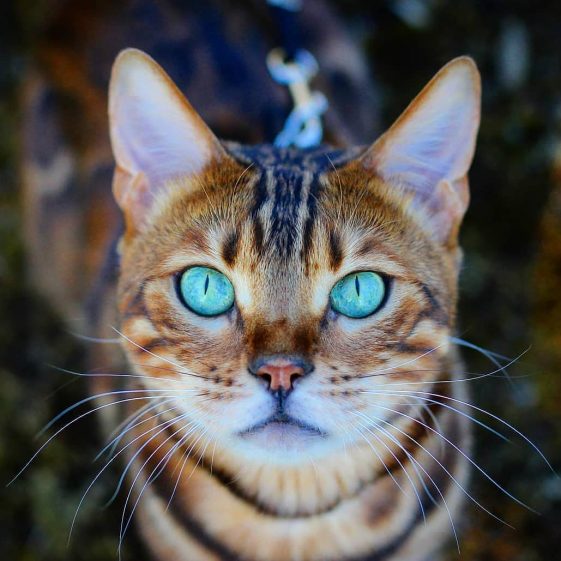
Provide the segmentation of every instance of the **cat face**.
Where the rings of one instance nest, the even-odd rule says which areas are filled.
[[[439,73],[391,129],[367,150],[334,151],[324,148],[305,151],[220,144],[157,65],[138,51],[125,51],[114,66],[110,99],[112,140],[117,163],[114,191],[125,216],[127,229],[121,245],[122,258],[119,297],[124,345],[131,365],[141,377],[143,386],[162,395],[163,407],[189,426],[204,447],[217,446],[238,458],[260,462],[297,463],[369,444],[365,434],[372,422],[382,426],[406,426],[404,413],[422,407],[399,395],[404,383],[415,383],[423,391],[445,377],[449,361],[448,339],[454,326],[458,264],[457,231],[468,201],[466,175],[472,155],[479,114],[479,81],[473,63],[466,59],[455,60]]]

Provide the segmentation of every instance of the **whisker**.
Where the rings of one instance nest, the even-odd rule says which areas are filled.
[[[423,519],[426,523],[426,516],[423,504],[417,489],[411,477],[403,465],[401,461],[389,447],[374,432],[369,429],[369,427],[361,424],[361,427],[364,429],[387,449],[393,457],[398,463],[410,484],[412,489],[418,502]],[[377,453],[374,448],[372,448],[375,453],[382,463],[388,473],[392,479],[401,490],[401,491],[405,493],[389,469]],[[366,442],[369,443],[368,439],[364,438]]]
[[[218,438],[216,437],[215,436],[213,450],[211,457],[210,472],[211,475],[213,475],[213,467],[215,458],[216,448],[216,447],[218,443]]]
[[[437,380],[438,384],[453,383],[472,381],[480,380],[489,377],[491,377],[498,373],[503,371],[511,366],[521,358],[527,351],[525,351],[504,365],[500,365],[499,368],[489,372],[481,374],[473,373],[465,373],[470,375],[469,377],[452,379]],[[395,382],[393,381],[384,383],[382,387],[386,387],[389,385],[426,385],[428,381],[406,382]],[[438,372],[441,370],[436,368],[434,369],[427,369],[407,370],[406,373],[427,372]],[[401,374],[405,373],[403,370],[398,372],[391,372],[386,375]],[[361,378],[362,376],[357,377]]]
[[[392,371],[398,368],[411,364],[428,355],[434,352],[445,345],[445,343],[441,343],[441,344],[426,351],[413,359],[408,360],[402,363],[395,366],[378,370],[366,375],[361,375],[357,378],[367,378],[382,375],[387,372]]]
[[[372,422],[372,420],[363,413],[355,413],[367,421],[373,429],[378,430],[384,435],[388,437],[395,444],[405,453],[407,458],[412,462],[412,466],[427,495],[437,507],[437,503],[432,494],[427,487],[414,462],[415,459],[400,442],[387,431],[378,425]],[[381,443],[391,452],[391,449],[384,443],[382,439],[378,437]],[[375,437],[368,425],[365,428]],[[416,463],[425,471],[419,462]],[[400,463],[404,472],[406,471],[402,464]],[[423,512],[423,518],[426,519]]]
[[[182,426],[165,439],[150,455],[145,461],[138,471],[132,483],[123,508],[123,515],[121,519],[121,526],[119,540],[119,553],[121,548],[123,539],[132,519],[132,517],[145,489],[149,485],[151,477],[162,463],[171,459],[172,454],[179,445],[183,441],[197,428],[198,423],[192,422]],[[130,515],[125,524],[125,512],[136,482],[143,470],[154,455],[168,442],[177,434],[185,429],[189,424],[194,425],[172,448],[158,463],[146,480],[135,502]],[[147,441],[150,442],[154,437]]]
[[[165,404],[173,401],[173,399],[167,399],[159,403],[152,405],[147,409],[137,414],[132,415],[133,419],[128,421],[125,427],[122,427],[117,435],[99,452],[94,461],[99,459],[108,449],[109,451],[108,456],[111,457],[122,439],[127,433],[141,425],[155,418],[160,417],[165,414],[176,409],[175,405],[151,415],[145,418],[141,421],[137,422],[142,416],[152,410],[157,409]]]
[[[396,480],[391,471],[378,452],[373,446],[360,429],[360,428],[364,428],[367,430],[369,429],[363,425],[359,426],[351,425],[370,447],[390,477],[402,493],[406,494],[405,490],[402,487],[398,481]],[[389,447],[385,446],[386,448],[398,463],[405,473],[405,470],[399,459],[393,452]],[[377,441],[380,441],[377,435],[372,434]],[[384,445],[381,441],[380,443]],[[413,483],[410,481],[411,485]]]
[[[145,379],[152,381],[154,381],[154,377],[146,375],[117,373],[95,372],[83,372],[75,371],[49,364],[48,366],[58,371],[79,377],[108,378],[122,378]],[[167,381],[177,383],[184,383],[184,381],[176,378],[164,378],[158,377],[157,381]],[[140,365],[144,367],[148,365]]]
[[[180,470],[170,497],[166,506],[166,511],[168,510],[172,502],[183,473],[186,464],[191,455],[191,453],[197,444],[204,436],[208,431],[206,428],[185,452],[184,452],[180,461],[183,460],[182,465]],[[187,478],[187,481],[191,477],[200,463],[205,452],[209,444],[208,441],[200,455],[198,460],[191,472]],[[175,470],[169,477],[173,477]]]
[[[446,467],[425,447],[410,435],[398,427],[393,425],[388,421],[372,415],[373,419],[379,422],[382,422],[398,432],[410,440],[429,455],[445,472],[462,492],[464,494],[475,504],[493,518],[509,527],[509,528],[514,529],[512,526],[490,511],[481,504],[469,493]],[[398,413],[396,410],[394,413]]]
[[[147,446],[159,435],[175,423],[188,418],[188,414],[184,413],[174,419],[166,421],[157,426],[162,428],[147,440],[134,454],[125,467],[121,475],[112,498],[113,499],[116,497],[122,486],[129,470],[136,459],[142,451]],[[192,420],[180,427],[161,443],[148,457],[137,473],[129,489],[123,511],[123,517],[124,518],[127,505],[134,488],[134,485],[141,474],[144,467],[156,453],[163,446],[177,434],[186,428],[191,427],[189,430],[178,442],[180,442],[194,430],[198,423]],[[173,450],[177,444],[176,442],[172,449]],[[167,452],[164,458],[168,456]],[[123,518],[121,524],[122,529]]]
[[[421,402],[421,406],[424,414],[426,412],[438,432],[443,433],[443,430],[440,422],[436,416],[427,404]],[[439,445],[441,455],[444,455],[445,449],[445,445],[443,441],[439,439],[440,447]],[[425,417],[423,415],[423,421],[425,421]],[[419,402],[417,400],[417,405]],[[428,430],[427,433],[428,435]]]
[[[143,414],[151,409],[158,407],[158,404],[147,403],[134,411],[113,429],[107,438],[109,440],[116,436],[131,419],[139,418]],[[94,461],[98,459],[101,453],[94,459]]]
[[[149,420],[162,415],[176,408],[172,407],[154,414],[140,422],[134,427],[130,427],[130,425],[140,418],[144,414],[165,404],[173,401],[178,396],[175,396],[169,399],[166,399],[159,403],[153,404],[148,404],[133,413],[116,428],[112,432],[109,438],[113,438],[112,442],[107,443],[103,450],[96,456],[95,460],[97,460],[111,445],[113,449],[118,445],[118,441],[131,429]],[[125,430],[122,428],[128,423],[129,427]],[[206,401],[207,400],[202,400],[199,402]],[[118,431],[122,431],[118,435]]]
[[[194,442],[188,447],[184,450],[179,459],[179,461],[174,468],[170,475],[171,478],[176,472],[180,462],[185,456],[185,460],[187,460],[191,451],[196,443],[200,440],[201,436],[205,434],[207,430],[205,429]],[[168,462],[162,465],[158,471],[154,470],[151,475],[147,482],[148,486],[157,479],[164,470],[168,463]],[[197,421],[193,421],[193,432],[199,427],[203,426]],[[174,451],[181,447],[178,440],[179,445],[173,447],[173,451]],[[186,440],[181,439],[183,443]],[[169,508],[169,502],[168,505]]]
[[[149,429],[133,439],[122,448],[113,456],[108,460],[90,483],[84,492],[74,514],[70,529],[67,543],[69,544],[71,539],[74,527],[81,507],[89,492],[96,482],[114,460],[130,446],[134,444],[137,441],[151,432],[160,428],[167,423],[169,424],[168,420]],[[112,496],[106,504],[110,504],[114,498]],[[167,426],[155,435],[155,436],[167,428]]]
[[[178,396],[182,393],[190,393],[198,391],[193,389],[169,390],[171,389],[131,389],[129,390],[116,390],[93,395],[83,399],[68,407],[58,414],[45,425],[38,434],[37,437],[39,437],[52,427],[56,422],[69,412],[86,403],[93,400],[97,400],[106,397],[127,394],[141,394],[139,393],[154,394],[164,392],[170,393],[173,392],[179,392],[173,394]]]
[[[510,359],[486,349],[459,337],[451,337],[450,340],[457,345],[474,350],[480,353],[495,365],[499,369],[510,384],[514,387],[511,377],[507,370],[507,368],[514,362],[510,360],[509,364],[503,367],[498,360],[499,359],[509,361]],[[529,351],[530,347],[529,347],[518,356],[519,359],[521,357]]]
[[[134,341],[128,337],[123,333],[116,328],[112,326],[110,327],[123,338],[136,347],[140,349],[150,355],[169,364],[174,367],[177,371],[187,375],[202,378],[202,376],[196,375],[189,372],[182,372],[183,368],[179,365],[170,360],[155,353],[145,348]]]
[[[356,378],[365,378],[374,377],[382,375],[398,374],[404,372],[396,372],[397,370],[422,358],[442,347],[445,344],[443,343],[434,347],[414,358],[397,365],[358,376]],[[495,358],[488,357],[498,368],[491,372],[480,375],[478,374],[468,378],[462,379],[442,380],[438,383],[454,383],[462,381],[471,381],[491,376],[500,372],[505,373],[507,368],[519,360],[523,355],[527,353],[529,349],[527,349],[513,359],[504,359],[510,361],[505,365],[501,365]],[[440,369],[427,369],[409,370],[406,372],[420,372],[424,371],[429,372],[438,372]],[[398,382],[396,384],[424,384],[427,382]],[[464,341],[457,338],[449,338],[453,342],[459,345],[458,341]],[[486,351],[476,346],[464,345],[479,350]]]
[[[142,368],[148,369],[159,370],[167,372],[172,372],[176,374],[189,376],[202,379],[208,382],[209,378],[208,377],[195,373],[184,368],[179,369],[175,368],[167,368],[163,366],[159,365],[153,365],[128,361],[131,366],[138,366]],[[181,381],[175,378],[169,380],[176,381]],[[166,380],[166,378],[157,378],[162,380]]]
[[[145,396],[144,397],[130,398],[109,403],[104,404],[82,414],[66,424],[58,430],[39,448],[19,471],[6,485],[9,486],[20,477],[20,476],[29,466],[42,451],[53,439],[70,426],[81,419],[99,410],[110,406],[132,401],[135,401],[145,399],[158,399],[163,396]],[[165,397],[175,397],[173,396],[164,396]]]
[[[129,461],[125,467],[118,481],[114,492],[109,501],[112,502],[117,496],[125,480],[127,474],[134,461],[145,447],[149,444],[150,440],[149,440],[137,451]],[[164,422],[167,423],[163,430],[152,436],[155,437],[179,420],[185,419],[189,417],[190,413],[185,413],[174,419]],[[190,421],[181,428],[184,428],[190,426],[194,426],[196,423],[196,421]],[[162,427],[162,424],[158,425]]]
[[[337,179],[339,190],[339,203],[336,208],[337,210],[337,215],[334,221],[335,224],[341,224],[343,200],[344,195],[343,194],[343,188],[341,178],[338,170],[331,159],[328,154],[324,154],[334,172]]]
[[[254,167],[254,163],[252,161],[241,173],[237,179],[234,185],[234,192],[238,186],[239,183],[246,173],[253,167]]]
[[[131,521],[134,510],[149,484],[154,473],[163,461],[164,467],[170,461],[174,451],[181,441],[182,441],[188,437],[184,436],[175,444],[172,447],[169,451],[165,453],[163,458],[159,461],[157,465],[147,478],[138,496],[129,518],[126,518],[126,508],[131,494],[137,479],[141,474],[146,462],[141,467],[130,488],[122,514],[120,529],[118,548],[118,552],[119,560],[121,557],[121,550],[125,535]],[[158,448],[158,449],[169,441],[174,435],[170,435]],[[156,453],[157,449],[148,457],[147,462]]]
[[[109,338],[95,337],[89,336],[72,331],[67,331],[67,333],[78,339],[88,342],[100,344],[120,344],[120,338]]]
[[[390,433],[375,423],[372,428],[379,430],[398,446],[406,455],[411,462],[416,474],[419,479],[425,492],[435,506],[439,507],[438,503],[428,488],[424,480],[420,474],[416,466],[418,465],[435,487],[443,501],[449,516],[458,549],[459,549],[459,543],[455,527],[449,510],[443,495],[431,476],[425,469],[420,462],[417,461],[415,457],[411,455],[407,449]],[[364,413],[360,414],[367,420],[371,421]]]
[[[417,391],[413,391],[408,394],[424,395],[440,399],[444,399],[450,401],[461,404],[484,414],[504,425],[515,433],[536,451],[554,475],[559,476],[540,448],[524,434],[515,427],[500,417],[484,409],[462,400],[448,396],[430,392]],[[395,392],[402,393],[400,390],[394,390]]]
[[[379,430],[398,446],[406,454],[413,466],[425,491],[435,506],[439,507],[440,506],[428,488],[415,466],[416,465],[423,471],[438,493],[441,499],[448,516],[458,551],[460,553],[460,546],[458,536],[454,522],[446,500],[441,490],[432,477],[418,460],[388,431],[379,426],[378,424],[374,423],[373,426],[375,429]],[[367,421],[372,422],[370,418],[363,414]]]
[[[459,414],[487,430],[499,438],[506,442],[510,442],[510,439],[495,429],[465,412],[436,400],[432,400],[428,398],[424,398],[425,401],[439,405],[449,410],[451,410]],[[422,398],[413,394],[422,392],[407,392],[407,390],[379,390],[375,391],[369,391],[361,392],[373,395],[406,396],[414,399],[421,400]]]
[[[484,470],[468,455],[443,434],[441,434],[431,427],[425,424],[420,420],[413,417],[405,413],[380,405],[377,406],[381,408],[404,417],[423,426],[444,440],[464,457],[472,465],[494,485],[505,494],[521,506],[534,513],[539,514],[534,510],[509,492]]]
[[[454,336],[449,337],[450,341],[458,345],[475,350],[483,354],[486,358],[492,357],[507,361],[511,361],[510,357],[505,356],[495,352],[489,350],[479,346],[462,338]],[[495,363],[497,366],[499,365]]]

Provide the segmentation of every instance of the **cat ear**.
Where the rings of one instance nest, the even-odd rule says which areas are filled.
[[[469,202],[467,175],[474,153],[476,137],[479,125],[481,88],[479,73],[473,59],[466,57],[461,57],[451,61],[438,72],[387,132],[380,137],[362,158],[362,164],[389,183],[398,185],[413,194],[413,210],[421,208],[423,212],[423,222],[428,221],[429,230],[440,243],[455,245],[458,229]]]
[[[161,67],[148,55],[136,49],[126,49],[119,54],[113,66],[109,92],[109,113],[111,141],[116,164],[113,189],[116,200],[124,212],[128,226],[138,227],[146,218],[157,194],[172,180],[197,174],[212,162],[227,156],[217,139]]]

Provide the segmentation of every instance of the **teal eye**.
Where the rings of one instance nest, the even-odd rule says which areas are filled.
[[[181,298],[186,306],[194,312],[203,316],[214,316],[222,314],[228,311],[232,306],[234,302],[234,289],[232,284],[228,278],[220,272],[211,268],[196,266],[185,271],[181,276],[179,280],[179,291]]]
[[[363,318],[370,315],[379,309],[384,300],[386,289],[383,278],[377,273],[368,271],[355,273],[348,275],[336,283],[332,289],[330,294],[331,304],[335,311],[352,318]]]

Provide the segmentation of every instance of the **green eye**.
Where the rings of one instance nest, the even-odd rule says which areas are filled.
[[[334,310],[346,316],[353,318],[363,318],[370,315],[379,309],[384,300],[386,290],[383,278],[377,273],[368,271],[355,273],[348,275],[336,283],[330,293],[331,304]]]
[[[214,316],[222,314],[229,310],[232,306],[234,302],[234,289],[231,282],[225,275],[214,269],[205,267],[196,266],[185,271],[181,276],[179,282],[179,291],[181,298],[186,306],[194,312],[203,316]]]

